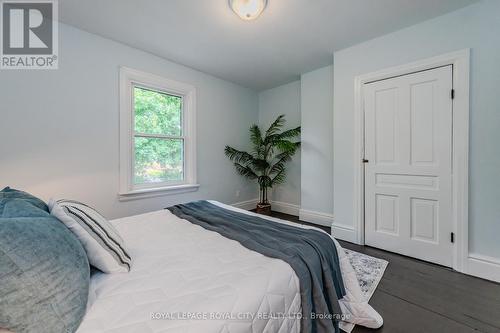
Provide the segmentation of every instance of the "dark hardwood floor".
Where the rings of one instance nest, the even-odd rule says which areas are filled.
[[[384,319],[384,326],[376,331],[357,326],[353,332],[358,333],[378,332],[389,333],[401,332],[408,333],[440,333],[483,332],[487,333],[500,332],[500,284],[495,283],[458,273],[448,268],[366,246],[361,246],[346,242],[340,241],[343,247],[373,256],[387,260],[389,264],[377,289],[369,303],[379,312]],[[309,225],[295,216],[273,212],[273,216],[294,222]],[[329,233],[331,228],[320,227]]]

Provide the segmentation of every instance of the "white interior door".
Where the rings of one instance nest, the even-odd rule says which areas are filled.
[[[365,240],[367,245],[452,267],[452,188],[452,65],[370,83],[364,85],[365,131]]]

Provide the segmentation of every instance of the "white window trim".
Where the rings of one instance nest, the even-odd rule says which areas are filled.
[[[196,156],[196,88],[190,85],[163,78],[159,76],[125,67],[120,67],[120,177],[119,200],[131,200],[184,192],[196,191],[199,187],[197,183]],[[134,133],[133,128],[134,120],[132,87],[135,85],[176,95],[183,97],[183,110],[184,162],[184,180],[176,183],[156,183],[151,186],[133,185],[133,143]]]

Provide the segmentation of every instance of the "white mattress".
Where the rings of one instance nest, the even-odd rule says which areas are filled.
[[[133,260],[132,268],[129,273],[97,274],[91,278],[91,289],[87,313],[77,333],[104,332],[129,333],[168,332],[236,333],[243,332],[295,333],[300,331],[300,320],[294,315],[301,313],[298,277],[289,265],[281,260],[266,257],[218,234],[178,218],[167,210],[154,212],[112,221],[125,241]],[[343,251],[339,251],[343,276],[347,294],[340,303],[344,313],[350,316],[349,321],[371,327],[379,327],[383,320],[363,299],[355,274]],[[219,203],[212,202],[228,209],[239,210]],[[274,318],[268,314],[280,314]],[[290,224],[281,220],[273,219],[280,222]],[[344,327],[349,330],[353,325]]]

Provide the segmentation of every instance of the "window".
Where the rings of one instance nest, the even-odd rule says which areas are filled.
[[[122,67],[120,75],[121,84],[120,91],[121,98],[120,107],[120,197],[126,199],[163,194],[160,192],[175,192],[196,190],[198,186],[196,182],[195,139],[195,87],[169,80],[150,74]]]
[[[133,89],[134,125],[134,170],[133,179],[136,186],[155,183],[180,182],[184,181],[184,142],[182,120],[182,96],[171,95],[140,86],[134,84]]]

